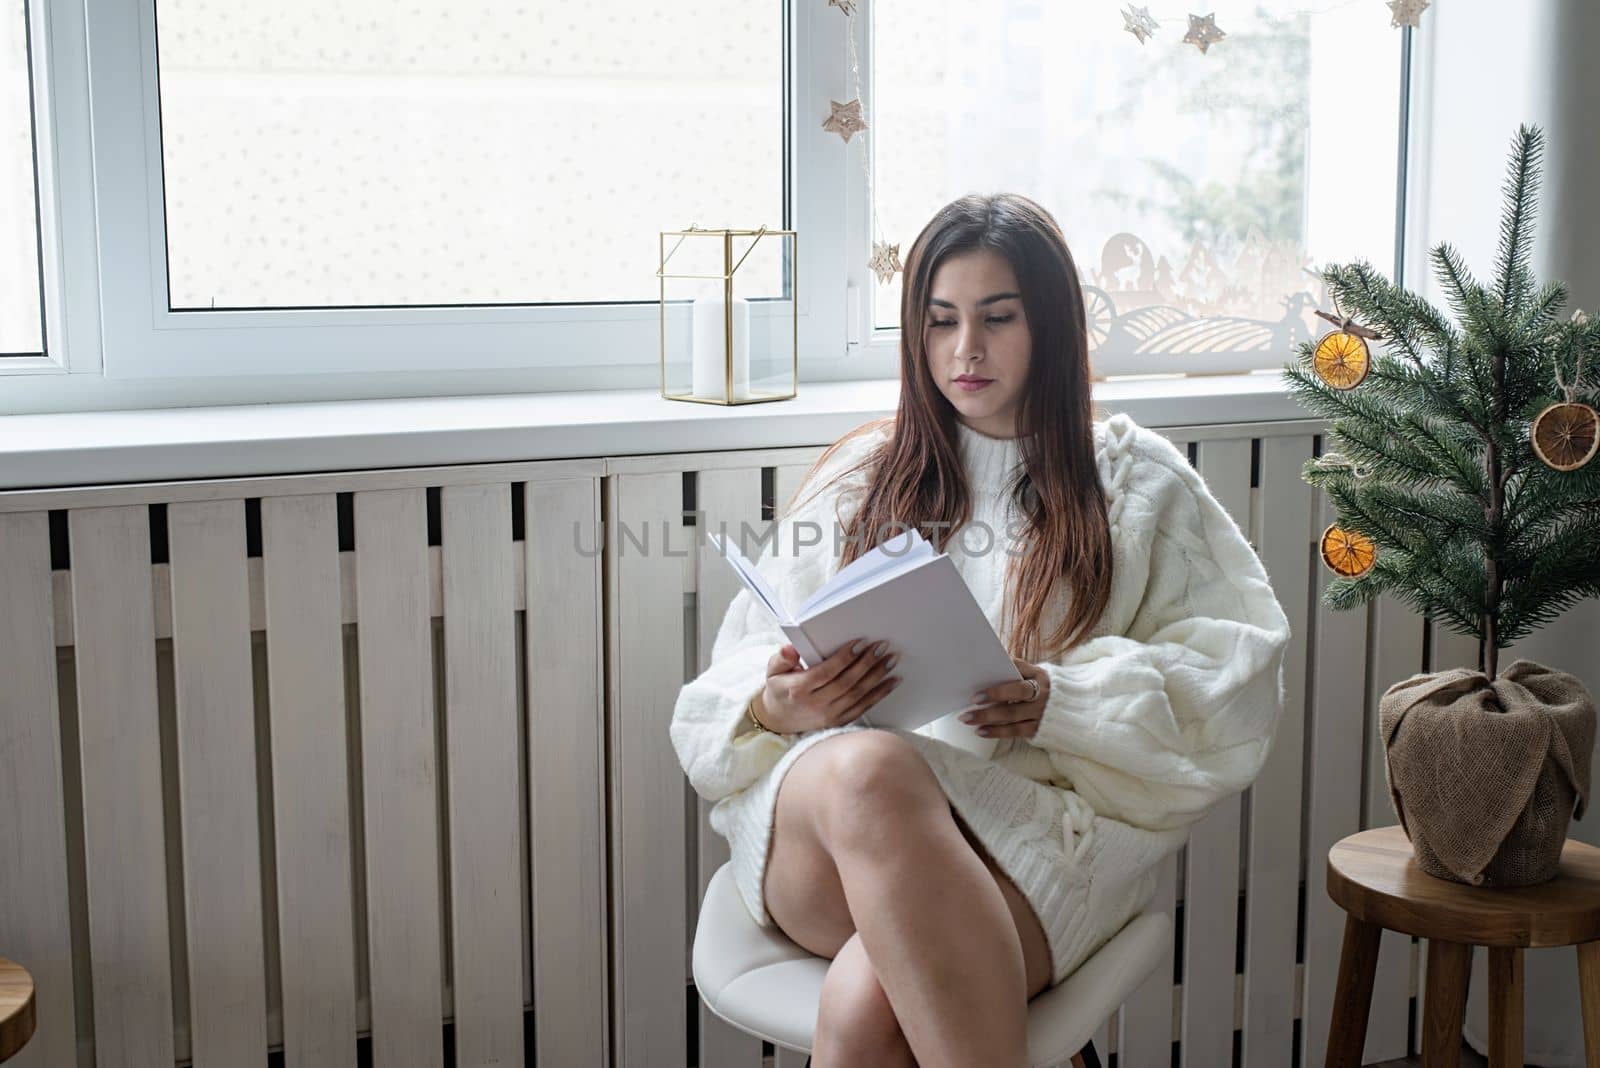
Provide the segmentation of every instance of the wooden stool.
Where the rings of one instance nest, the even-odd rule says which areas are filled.
[[[1523,1063],[1523,948],[1577,945],[1587,1065],[1600,1068],[1600,849],[1567,840],[1557,878],[1541,885],[1521,888],[1479,888],[1435,878],[1416,867],[1410,842],[1399,826],[1368,830],[1343,839],[1329,851],[1327,893],[1348,913],[1325,1061],[1326,1068],[1360,1068],[1381,931],[1388,929],[1429,939],[1422,1048],[1424,1068],[1458,1065],[1472,947],[1489,946],[1489,1063],[1492,1068],[1520,1068]]]
[[[0,957],[0,1062],[9,1059],[24,1046],[35,1031],[34,983],[25,967]]]

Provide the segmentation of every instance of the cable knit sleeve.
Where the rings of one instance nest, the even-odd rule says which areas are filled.
[[[669,729],[670,741],[695,792],[712,803],[746,788],[772,768],[798,737],[757,731],[744,714],[748,702],[765,684],[767,663],[788,640],[766,607],[742,586],[729,605],[715,637],[708,667],[679,691]],[[798,606],[838,568],[833,525],[847,515],[851,490],[864,483],[860,477],[848,477],[815,493],[866,451],[869,443],[856,438],[842,446],[796,493],[797,506],[774,524],[775,536],[766,539],[754,564],[786,606]]]
[[[1283,705],[1281,666],[1289,635],[1287,619],[1249,542],[1176,447],[1156,433],[1114,418],[1104,457],[1109,467],[1108,516],[1116,549],[1113,601],[1138,605],[1124,631],[1094,637],[1045,665],[1051,688],[1036,736],[1031,740],[1099,814],[1150,830],[1176,829],[1192,823],[1219,801],[1251,784],[1266,759]]]

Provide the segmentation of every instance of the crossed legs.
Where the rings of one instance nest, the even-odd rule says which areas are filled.
[[[767,908],[787,937],[812,953],[832,960],[823,987],[813,1051],[813,1068],[871,1064],[924,1066],[986,1064],[1015,1068],[1026,1064],[1026,1002],[1050,982],[1050,955],[1043,931],[1026,900],[956,817],[926,761],[910,743],[888,732],[868,730],[837,735],[813,746],[790,768],[779,791],[772,848],[764,885]]]

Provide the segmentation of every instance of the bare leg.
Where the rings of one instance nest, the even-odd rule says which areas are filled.
[[[892,1010],[858,934],[851,937],[832,960],[823,983],[812,1053],[812,1068],[851,1068],[858,1065],[886,1068],[918,1068],[917,1062]]]
[[[833,766],[833,791],[819,829],[835,864],[855,927],[918,1063],[928,1068],[981,1064],[1004,1068],[1026,1066],[1027,980],[1022,942],[1005,897],[990,870],[965,839],[930,768],[911,744],[886,732],[862,732],[852,746],[842,747]]]

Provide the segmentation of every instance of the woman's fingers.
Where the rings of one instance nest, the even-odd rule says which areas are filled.
[[[1029,700],[1033,690],[1025,679],[1001,684],[987,688],[974,696],[975,701],[1001,705],[1025,702]]]
[[[867,694],[884,679],[896,664],[897,656],[891,651],[886,650],[881,657],[871,650],[862,656],[861,661],[850,670],[854,677],[854,683],[836,698],[829,708],[830,713],[837,714],[848,710],[864,699]]]
[[[808,670],[806,681],[811,691],[826,691],[831,686],[835,686],[839,679],[870,647],[872,643],[866,639],[859,639],[854,642],[845,644],[814,667]]]
[[[902,681],[897,677],[887,677],[882,679],[863,696],[850,705],[844,714],[838,717],[837,723],[846,723],[858,718],[891,692]]]
[[[791,645],[785,645],[768,660],[767,671],[768,677],[791,672],[797,669],[799,665],[798,651]]]
[[[1048,677],[1043,670],[1019,658],[1013,658],[1014,663],[1024,676],[1021,680],[1001,683],[978,692],[973,698],[974,704],[988,704],[997,706],[1042,703],[1048,692]]]
[[[850,658],[844,667],[813,691],[818,699],[825,704],[831,704],[852,691],[861,677],[880,660],[874,651],[884,643],[862,638],[852,645],[861,647],[861,651]],[[844,650],[849,651],[853,646],[846,646]]]

